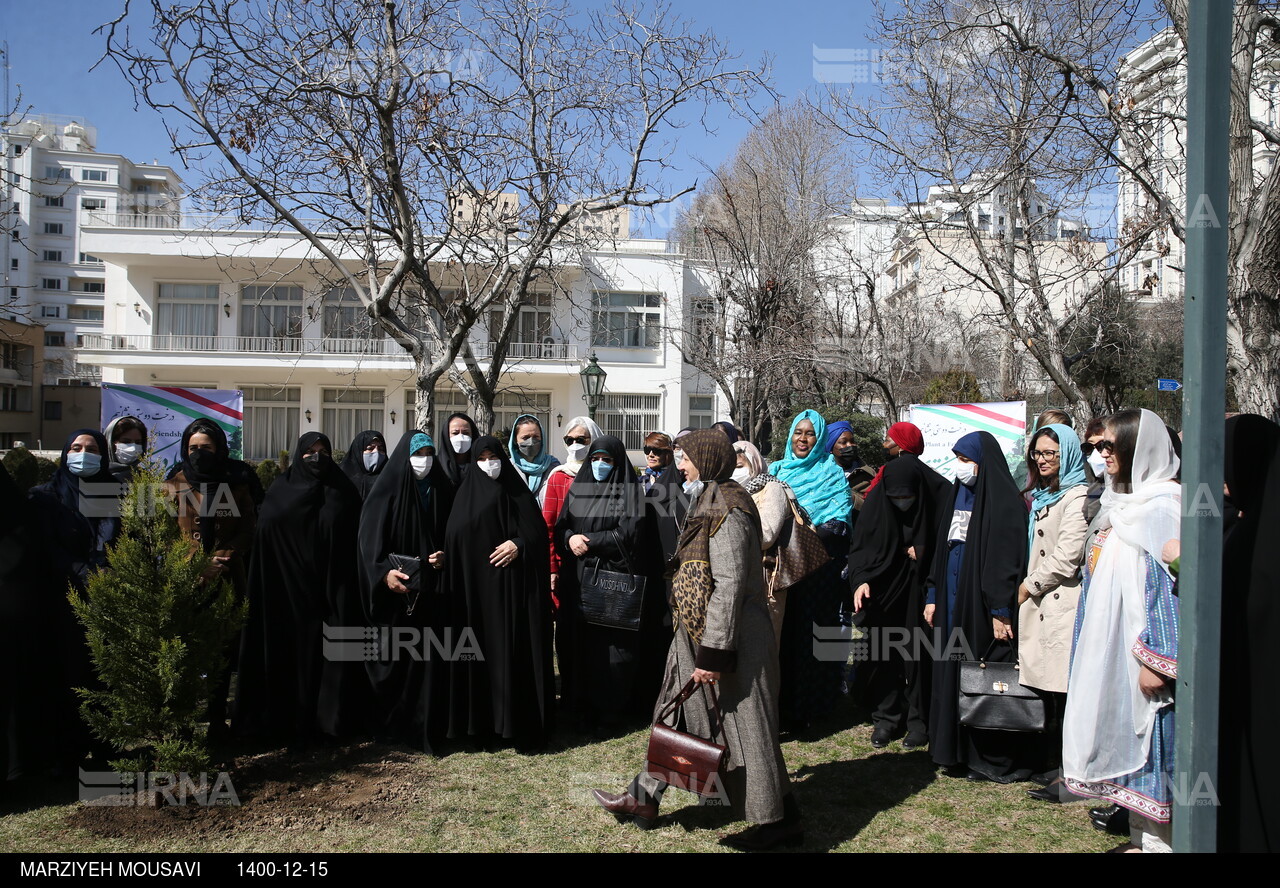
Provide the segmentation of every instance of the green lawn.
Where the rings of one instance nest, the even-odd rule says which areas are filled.
[[[7,787],[0,803],[0,849],[30,852],[103,851],[246,851],[255,852],[416,851],[724,851],[718,840],[745,827],[719,809],[697,807],[693,795],[669,791],[656,829],[646,832],[616,822],[591,802],[591,787],[621,792],[642,762],[648,732],[640,731],[621,738],[584,744],[562,734],[548,753],[530,757],[510,752],[456,752],[438,760],[400,748],[369,744],[311,753],[302,766],[281,752],[239,757],[230,774],[243,804],[238,808],[87,808],[77,803],[49,804],[36,789]],[[840,730],[831,727],[784,743],[784,753],[807,824],[804,851],[1102,851],[1119,843],[1088,826],[1087,804],[1053,805],[1026,798],[1027,784],[972,783],[941,776],[923,751],[904,752],[898,742],[883,750],[872,750],[868,724]]]

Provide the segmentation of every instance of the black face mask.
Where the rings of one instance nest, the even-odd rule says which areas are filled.
[[[322,474],[332,460],[328,453],[321,452],[316,453],[310,453],[303,456],[301,461],[304,469],[314,476],[318,476]]]
[[[223,463],[223,456],[216,452],[203,449],[199,449],[188,454],[187,460],[196,473],[202,476],[214,475],[221,467]]]

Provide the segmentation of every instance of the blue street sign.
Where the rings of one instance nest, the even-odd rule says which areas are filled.
[[[1162,378],[1157,380],[1157,391],[1165,391],[1174,392],[1178,391],[1182,388],[1182,384],[1178,381],[1174,379],[1164,379]]]

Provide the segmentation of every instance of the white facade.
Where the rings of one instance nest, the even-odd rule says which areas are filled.
[[[151,224],[174,224],[179,212],[181,180],[172,169],[164,165],[135,163],[119,155],[96,152],[96,129],[82,121],[52,116],[28,116],[2,132],[7,216],[4,221],[2,258],[4,273],[4,316],[27,320],[45,327],[45,383],[91,383],[97,380],[97,368],[76,363],[74,349],[84,336],[103,332],[105,265],[86,245],[82,227],[88,217],[95,214],[151,220]]]
[[[198,386],[245,391],[245,457],[257,460],[291,448],[301,433],[315,429],[329,434],[336,448],[345,450],[356,431],[381,428],[391,446],[414,425],[415,377],[410,359],[396,343],[373,332],[358,302],[331,286],[332,276],[298,237],[188,226],[178,230],[141,226],[138,219],[93,217],[83,227],[84,248],[104,261],[106,292],[103,332],[86,337],[79,360],[101,367],[104,383]],[[524,309],[495,406],[495,429],[504,428],[522,411],[541,415],[554,453],[563,454],[559,441],[571,417],[586,413],[579,373],[592,350],[608,375],[597,421],[606,432],[620,435],[638,462],[643,435],[654,430],[675,431],[685,425],[705,426],[722,417],[712,385],[683,363],[670,337],[682,334],[688,301],[706,290],[706,271],[655,241],[627,239],[608,251],[594,252],[562,273],[561,292]],[[463,395],[443,379],[437,393],[436,430],[447,413],[467,409]],[[482,363],[490,352],[487,324],[478,324],[471,337],[472,350]]]
[[[1186,203],[1186,52],[1174,29],[1166,28],[1126,56],[1120,67],[1118,91],[1133,134],[1130,142],[1121,142],[1122,156],[1128,165],[1149,170],[1161,200],[1179,214]],[[1157,301],[1163,298],[1181,299],[1184,290],[1185,244],[1169,230],[1161,228],[1122,271],[1119,282],[1128,292]],[[1280,63],[1272,52],[1259,53],[1254,69],[1254,80],[1250,93],[1250,109],[1253,119],[1273,128],[1280,126]],[[1148,222],[1152,214],[1159,212],[1158,201],[1138,185],[1124,167],[1120,167],[1117,212],[1120,234]],[[1254,175],[1266,175],[1275,153],[1260,136],[1255,138]]]

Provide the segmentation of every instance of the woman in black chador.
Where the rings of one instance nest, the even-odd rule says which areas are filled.
[[[355,487],[362,501],[367,499],[376,481],[388,462],[387,449],[383,435],[375,430],[365,430],[355,436],[341,463],[342,470]]]
[[[871,744],[879,749],[905,732],[904,748],[911,749],[927,745],[928,698],[924,692],[928,684],[924,672],[932,667],[925,646],[920,643],[925,579],[934,549],[939,510],[949,491],[946,481],[914,455],[906,453],[885,465],[881,483],[868,493],[853,533],[849,563],[849,581],[854,593],[855,623],[875,634],[872,660],[858,666],[873,713],[874,731]],[[904,641],[906,648],[892,643],[891,633]]]
[[[430,753],[446,729],[448,665],[428,638],[432,633],[442,642],[449,633],[449,598],[443,592],[440,569],[446,524],[453,500],[453,489],[438,460],[432,438],[419,430],[410,430],[401,438],[365,502],[359,532],[359,557],[366,622],[386,640],[403,636],[415,646],[414,652],[385,646],[381,658],[365,662],[373,693],[372,730],[381,737],[403,740]],[[416,571],[406,560],[418,559]]]
[[[80,719],[74,687],[88,687],[89,663],[85,638],[68,601],[67,588],[76,568],[88,560],[91,544],[90,529],[84,518],[50,497],[38,497],[21,490],[0,463],[0,626],[5,629],[0,651],[0,783],[25,776],[44,777],[52,770],[72,770],[88,747],[88,730]]]
[[[493,436],[482,436],[473,447],[475,458],[464,478],[450,517],[446,534],[444,571],[450,599],[458,605],[453,616],[455,627],[474,636],[474,657],[455,657],[450,666],[450,737],[470,736],[484,743],[508,743],[524,751],[541,748],[549,731],[554,696],[548,539],[545,522],[533,496]]]
[[[234,725],[240,734],[259,734],[282,742],[305,741],[322,734],[341,735],[362,727],[357,711],[369,697],[362,664],[324,657],[326,627],[363,627],[357,568],[357,537],[361,502],[353,485],[332,459],[330,440],[316,431],[302,435],[294,450],[289,469],[270,487],[258,516],[255,544],[248,571],[249,617],[242,636],[239,680]]]
[[[576,620],[576,672],[584,678],[583,699],[570,701],[582,724],[607,732],[630,722],[647,723],[662,676],[659,655],[669,643],[671,633],[662,629],[666,606],[660,546],[646,513],[643,489],[621,440],[608,434],[592,442],[585,466],[580,470],[570,488],[556,526],[555,543],[561,557],[573,565],[579,589],[584,571],[596,569],[647,576],[640,629],[630,630],[587,624],[582,618],[580,596],[565,604],[576,607],[577,612],[560,617]]]
[[[960,661],[948,656],[957,650],[951,639],[964,642],[966,658],[977,659],[990,652],[989,660],[996,662],[1016,661],[1015,648],[1017,589],[1026,573],[1028,510],[996,439],[987,432],[973,432],[961,438],[953,448],[958,464],[952,495],[943,501],[925,608],[925,621],[940,632],[945,646],[934,663],[929,724],[931,756],[936,763],[954,768],[953,775],[1005,783],[1029,777],[1024,738],[1012,732],[970,729],[959,725],[958,701]]]
[[[74,564],[74,581],[82,590],[90,571],[106,567],[108,549],[115,541],[120,531],[120,483],[110,472],[106,438],[95,429],[79,429],[66,438],[58,468],[50,481],[32,489],[33,496],[51,498],[72,512],[78,513],[88,525],[92,535],[92,546],[88,557]]]

